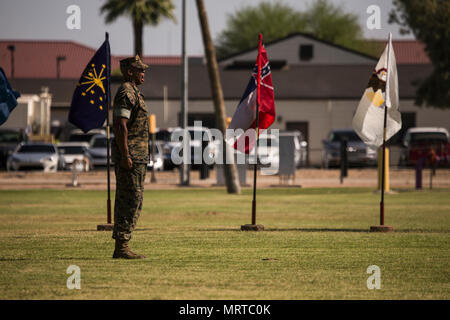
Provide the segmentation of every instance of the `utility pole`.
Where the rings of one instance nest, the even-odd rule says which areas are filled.
[[[10,45],[6,48],[11,52],[11,79],[14,79],[14,59],[15,45]]]
[[[66,57],[64,56],[57,56],[56,61],[57,59],[57,79],[60,79],[60,65],[61,61],[65,61]]]
[[[190,146],[188,140],[190,137],[187,130],[188,96],[188,64],[186,52],[186,0],[182,0],[182,68],[183,72],[182,81],[182,125],[184,130],[183,145],[183,162],[181,168],[180,185],[186,186],[189,185],[189,178]]]

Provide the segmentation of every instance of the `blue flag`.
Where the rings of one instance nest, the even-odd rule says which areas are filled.
[[[110,49],[108,37],[87,65],[82,74],[75,90],[73,96],[69,112],[69,121],[86,133],[92,129],[102,127],[106,118],[110,94]]]
[[[16,98],[20,97],[20,93],[13,90],[10,85],[2,68],[0,68],[0,126],[7,121],[8,118],[13,109],[17,106],[18,103]]]

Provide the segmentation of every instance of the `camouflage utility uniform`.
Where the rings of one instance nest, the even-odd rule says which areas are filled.
[[[114,121],[124,118],[128,119],[127,125],[128,133],[127,137],[129,153],[133,162],[133,166],[131,170],[125,169],[119,164],[122,156],[114,138],[112,142],[112,158],[115,164],[116,186],[116,191],[114,213],[114,223],[113,238],[117,240],[128,241],[131,239],[131,233],[135,228],[141,212],[143,203],[143,194],[147,165],[149,161],[149,149],[148,145],[149,137],[149,124],[148,115],[143,96],[140,92],[135,84],[131,82],[124,82],[119,88],[114,100]]]

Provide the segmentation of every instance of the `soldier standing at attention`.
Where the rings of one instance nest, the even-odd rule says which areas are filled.
[[[147,165],[149,161],[149,124],[148,115],[143,96],[137,87],[144,82],[144,73],[148,66],[142,62],[138,55],[120,61],[120,68],[124,79],[115,96],[113,110],[113,131],[115,136],[112,142],[112,159],[115,163],[116,189],[114,212],[114,226],[112,238],[116,240],[113,258],[136,259],[142,259],[146,257],[132,252],[128,245],[132,232],[135,228],[141,212],[143,203],[143,194]]]

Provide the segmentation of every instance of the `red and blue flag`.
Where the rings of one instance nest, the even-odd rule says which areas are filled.
[[[256,139],[256,128],[259,133],[269,127],[275,121],[274,87],[273,87],[270,66],[266,51],[261,41],[259,46],[258,57],[253,72],[246,89],[236,109],[228,128],[236,130],[241,129],[245,132],[234,141],[233,145],[235,149],[248,154],[254,147]],[[258,116],[256,118],[257,103],[258,102]],[[258,81],[258,74],[260,74],[260,81]],[[240,140],[245,138],[247,141]],[[258,118],[258,123],[255,122]]]

